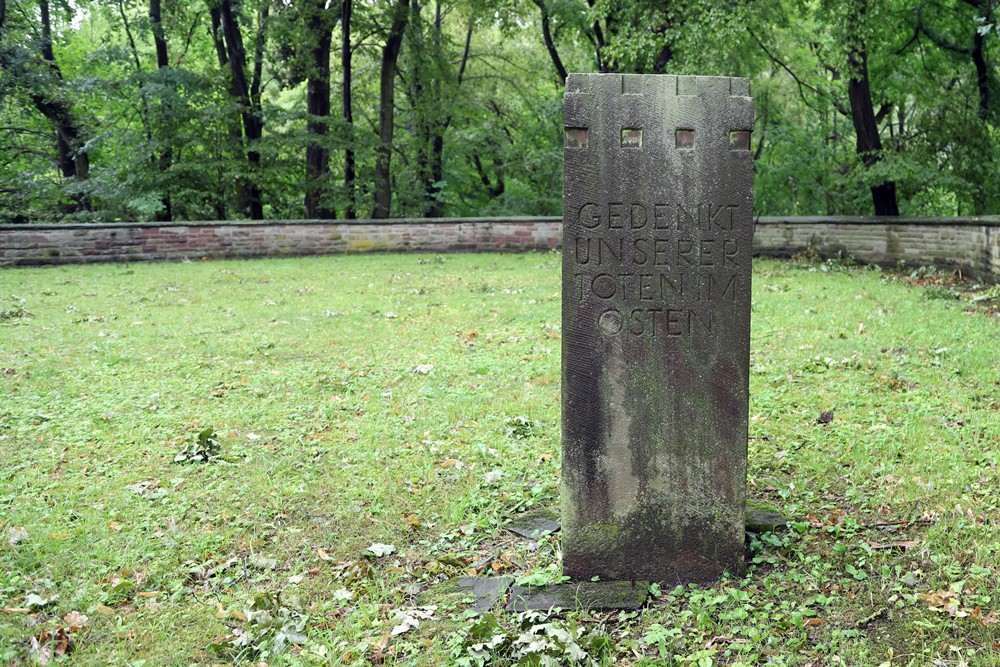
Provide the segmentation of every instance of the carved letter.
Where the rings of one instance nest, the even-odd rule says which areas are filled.
[[[580,209],[578,216],[578,221],[581,226],[588,229],[593,229],[598,227],[602,224],[601,213],[601,209],[597,204],[591,203],[585,203]]]

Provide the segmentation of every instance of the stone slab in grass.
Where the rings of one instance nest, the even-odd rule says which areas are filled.
[[[476,577],[466,576],[458,579],[456,583],[459,590],[472,594],[475,598],[474,607],[477,611],[482,612],[491,611],[500,601],[505,599],[508,590],[513,582],[512,577]]]
[[[514,516],[506,527],[507,530],[519,536],[535,541],[547,533],[554,533],[560,530],[559,515],[557,510],[553,508],[540,508]]]
[[[472,598],[472,608],[481,613],[489,611],[506,602],[508,591],[513,583],[513,577],[477,577],[465,576],[448,580],[432,586],[418,596],[417,603],[421,605],[431,605],[464,606],[471,595]]]
[[[532,610],[549,610],[553,608],[570,609],[586,609],[595,611],[608,610],[628,610],[642,608],[648,597],[648,584],[643,582],[609,581],[556,584],[543,587],[515,586],[511,589],[507,610],[517,612]]]
[[[752,500],[748,500],[746,512],[746,530],[757,533],[762,533],[773,532],[777,530],[785,528],[790,519],[782,514],[775,508],[766,503]]]

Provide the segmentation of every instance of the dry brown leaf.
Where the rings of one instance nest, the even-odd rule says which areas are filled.
[[[0,612],[7,614],[28,614],[31,610],[27,608],[16,608],[4,607],[0,608]]]
[[[63,619],[70,627],[71,631],[85,626],[89,620],[89,617],[82,613],[74,610],[66,614]]]
[[[112,616],[116,613],[114,609],[108,606],[98,602],[95,606],[97,612],[104,616]]]
[[[867,544],[874,550],[891,550],[896,549],[904,551],[920,546],[920,542],[912,540],[903,540],[886,543],[880,543],[866,540]]]
[[[942,589],[935,592],[926,594],[917,594],[917,598],[924,600],[928,603],[928,606],[937,607],[943,607],[948,604],[948,601],[957,598],[957,594],[950,590],[946,589]]]
[[[320,559],[326,561],[332,561],[334,558],[330,557],[327,551],[321,548],[317,550],[317,554]]]

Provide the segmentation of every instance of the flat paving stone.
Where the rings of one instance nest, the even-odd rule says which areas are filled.
[[[544,508],[526,512],[512,518],[506,529],[519,536],[536,541],[546,533],[554,533],[560,530],[559,516],[557,510],[550,508]]]
[[[474,606],[478,612],[487,612],[494,608],[505,596],[513,581],[512,577],[476,577],[466,576],[460,578],[455,582],[458,589],[466,593],[470,593],[475,597]]]
[[[783,515],[774,508],[768,505],[754,501],[748,501],[746,511],[746,530],[757,533],[773,532],[780,529],[785,529],[787,522],[791,520]]]
[[[510,593],[510,600],[505,608],[509,611],[520,612],[531,610],[548,610],[553,608],[570,609],[587,609],[595,611],[608,610],[629,610],[641,608],[648,598],[648,582],[599,582],[557,583],[546,587],[513,586]]]

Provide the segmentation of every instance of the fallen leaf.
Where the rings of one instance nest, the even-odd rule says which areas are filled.
[[[503,478],[504,474],[502,470],[497,469],[486,473],[484,476],[484,482],[489,485],[495,484]]]
[[[72,611],[63,616],[63,621],[67,623],[71,628],[71,630],[75,628],[81,628],[85,626],[89,620],[89,617],[78,611]]]
[[[267,570],[275,569],[277,566],[277,560],[275,559],[266,557],[260,554],[255,554],[248,559],[248,564],[256,569]]]
[[[40,665],[48,665],[53,656],[63,656],[71,649],[74,639],[67,628],[60,627],[54,630],[41,632],[37,637],[32,637],[30,643],[32,651]]]
[[[154,598],[161,594],[161,591],[139,591],[136,595],[143,598]]]
[[[395,546],[390,544],[372,543],[367,549],[367,551],[373,554],[377,557],[380,557],[391,554],[395,552]]]
[[[15,546],[28,538],[28,531],[23,527],[10,527],[8,530],[8,541],[11,546]]]
[[[935,592],[926,594],[917,594],[917,597],[926,601],[929,606],[942,607],[946,605],[948,601],[957,598],[957,594],[950,590],[946,589],[942,589]]]
[[[95,606],[95,610],[99,613],[104,616],[112,616],[116,613],[114,609],[108,606],[98,602]]]
[[[874,550],[891,550],[896,549],[904,551],[913,548],[917,547],[921,544],[917,541],[907,540],[896,541],[887,543],[882,543],[866,540],[867,544]]]
[[[300,583],[304,580],[305,576],[304,574],[299,574],[288,577],[288,582],[291,584],[296,585]]]
[[[433,619],[437,606],[428,606],[412,608],[399,612],[400,622],[391,631],[391,636],[396,636],[407,632],[419,626],[421,620]]]
[[[27,608],[16,608],[4,607],[0,608],[0,612],[7,614],[27,614],[31,612],[31,610]]]
[[[808,618],[803,621],[803,625],[807,627],[816,626],[820,625],[826,622],[825,619],[817,618]]]
[[[332,561],[334,558],[330,557],[327,551],[321,548],[317,550],[317,554],[320,559],[326,561]]]
[[[35,593],[30,593],[25,596],[25,606],[31,609],[40,609],[48,605],[54,601],[55,597],[49,598],[44,598]]]

